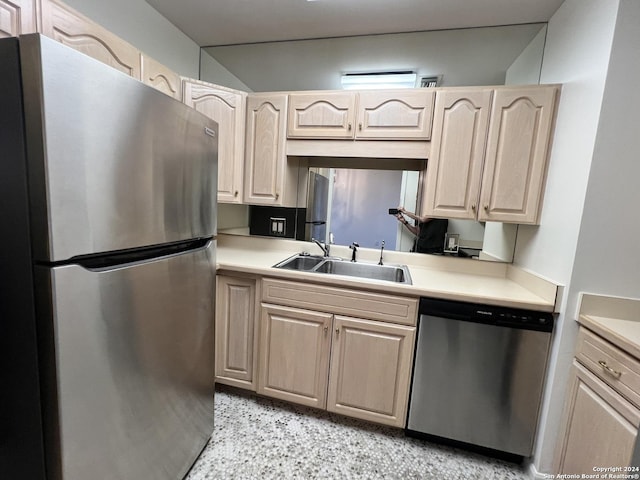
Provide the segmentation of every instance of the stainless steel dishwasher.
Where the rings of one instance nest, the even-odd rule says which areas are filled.
[[[421,436],[478,450],[490,455],[503,457],[516,461],[531,455],[540,406],[553,322],[553,314],[547,313],[425,298],[421,298],[420,314],[407,426],[407,435]]]

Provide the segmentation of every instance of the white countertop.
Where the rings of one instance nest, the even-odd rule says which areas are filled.
[[[578,317],[578,322],[633,356],[640,359],[640,299],[625,298],[583,293],[581,296]]]
[[[303,250],[317,255],[321,251],[312,243],[288,240],[228,235],[220,234],[218,238],[217,267],[219,272],[237,272],[292,280],[313,282],[348,288],[355,288],[416,297],[425,296],[446,299],[537,310],[550,312],[554,310],[557,286],[507,264],[488,262],[467,259],[384,251],[384,262],[408,265],[412,281],[411,285],[336,275],[329,275],[272,268],[275,264]],[[361,261],[377,263],[380,254],[379,250],[360,248],[357,255]],[[351,252],[347,247],[332,246],[332,255],[349,258]]]

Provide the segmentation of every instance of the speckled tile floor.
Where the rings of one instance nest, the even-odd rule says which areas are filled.
[[[217,386],[215,400],[215,428],[211,439],[185,480],[259,479],[331,479],[372,479],[495,480],[519,480],[528,478],[521,466],[407,437],[401,430],[377,425],[313,409],[261,397],[223,386]]]

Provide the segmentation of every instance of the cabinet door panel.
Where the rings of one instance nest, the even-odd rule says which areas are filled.
[[[485,146],[492,92],[490,89],[459,90],[439,91],[436,96],[431,154],[428,161],[426,191],[423,195],[423,213],[430,216],[467,219],[474,219],[476,215],[485,150]]]
[[[141,71],[142,81],[146,84],[180,101],[182,100],[182,88],[180,76],[155,60],[150,57],[141,54]]]
[[[334,327],[327,409],[334,412],[382,423],[401,427],[405,425],[415,328],[336,316],[334,320]]]
[[[257,341],[257,335],[253,332],[257,325],[255,317],[256,309],[256,280],[222,276],[218,276],[216,293],[215,368],[216,381],[248,389],[255,390],[256,380],[254,376],[256,358],[254,357]]]
[[[36,32],[36,0],[0,0],[0,38],[12,37],[24,34]]]
[[[594,466],[626,466],[630,465],[637,434],[640,412],[628,402],[579,364],[574,362],[565,416],[559,451],[558,472],[573,474],[592,474]]]
[[[353,138],[354,132],[353,126],[355,117],[356,94],[352,92],[324,92],[320,93],[298,93],[289,95],[288,122],[288,137],[293,138]]]
[[[357,119],[358,125],[356,133],[356,138],[429,140],[431,131],[434,95],[433,91],[420,89],[416,91],[411,90],[389,91],[367,91],[359,92]]]
[[[328,331],[331,325],[332,315],[285,307],[262,304],[260,335],[261,358],[258,381],[258,393],[314,407],[324,408],[326,404],[326,393],[330,347],[330,338]]]
[[[481,194],[481,208],[478,219],[482,221],[502,221],[516,223],[537,223],[545,177],[550,138],[555,110],[557,86],[511,89],[497,89],[494,95]]]
[[[51,0],[44,0],[43,5],[43,28],[44,34],[64,44],[98,60],[136,79],[141,80],[140,54],[137,49],[107,30],[66,6]]]
[[[243,195],[242,191],[244,166],[244,129],[246,97],[245,93],[223,89],[196,81],[184,79],[184,103],[194,108],[208,117],[218,122],[219,127],[218,146],[218,202],[227,203],[242,203]]]
[[[249,95],[247,105],[246,167],[244,203],[255,204],[281,205],[284,199],[284,176],[287,159],[285,152],[285,139],[287,98],[286,94],[265,96],[257,95]]]

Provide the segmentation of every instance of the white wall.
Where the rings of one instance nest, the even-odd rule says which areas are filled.
[[[204,49],[202,49],[202,55],[200,61],[200,79],[204,81],[231,88],[248,92],[252,90],[247,85],[235,76],[216,60]]]
[[[545,25],[507,70],[505,78],[505,84],[515,84],[519,85],[534,84],[538,84],[540,77],[547,29]]]
[[[200,47],[143,0],[65,0],[66,4],[117,35],[137,48],[181,75],[198,79]]]
[[[161,63],[183,76],[202,80],[240,90],[251,91],[247,86],[203,50],[201,59],[199,46],[152,7],[143,0],[63,0],[71,7],[112,32]]]
[[[616,27],[595,148],[588,185],[571,287],[576,292],[583,291],[620,296],[640,298],[640,256],[637,252],[640,236],[640,216],[637,209],[640,204],[640,115],[640,96],[638,92],[638,81],[640,73],[640,3],[636,0],[621,0]]]
[[[365,36],[215,47],[210,47],[206,49],[213,57],[255,91],[309,90],[316,89],[340,89],[340,74],[346,72],[416,69],[420,75],[432,75],[443,74],[443,85],[482,85],[503,84],[507,68],[542,28],[543,24],[524,25]]]
[[[572,277],[568,294],[569,302],[566,311],[566,319],[574,318],[576,302],[580,292],[585,292],[624,297],[640,298],[640,260],[636,248],[640,234],[640,225],[637,209],[640,204],[640,190],[637,185],[640,178],[640,162],[637,155],[640,150],[640,118],[637,113],[640,108],[640,96],[638,92],[638,79],[640,75],[640,3],[636,0],[620,0],[616,26],[593,157],[588,182]],[[572,321],[564,331],[566,338],[567,352],[566,357],[570,357],[569,347],[577,332],[576,324]],[[560,392],[564,373],[563,365],[558,365],[558,378],[554,383],[554,388]],[[541,461],[547,460],[551,453],[548,444],[542,451]],[[548,424],[555,425],[554,412],[550,412]],[[554,429],[550,427],[546,437],[550,437]],[[640,449],[640,444],[636,444],[636,450]]]
[[[571,282],[577,253],[583,209],[587,195],[587,184],[592,163],[617,12],[618,1],[588,0],[566,0],[549,22],[541,74],[540,83],[563,83],[551,155],[540,226],[519,226],[514,264],[539,274],[567,287],[564,296],[554,333],[549,371],[534,460],[535,468],[539,471],[551,473],[552,464],[569,367],[573,353],[576,329],[574,320],[576,295]]]
[[[547,29],[546,24],[508,68],[505,77],[505,84],[514,85],[539,84]],[[487,255],[491,258],[500,259],[512,262],[514,254],[514,247],[517,237],[518,225],[495,222],[485,222],[482,258]]]
[[[249,228],[249,207],[246,205],[222,204],[218,204],[218,213],[217,224],[218,230],[242,228]]]

